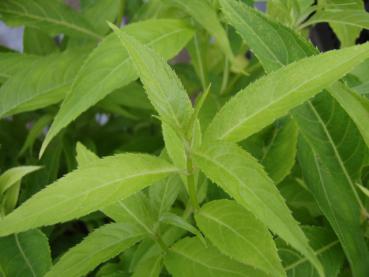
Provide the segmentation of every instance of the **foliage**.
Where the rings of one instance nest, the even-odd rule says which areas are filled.
[[[80,0],[79,9],[73,9],[61,0],[1,0],[0,19],[10,26],[24,26],[23,54],[0,47],[0,276],[95,276],[99,277],[118,276],[195,276],[344,276],[369,277],[369,44],[354,45],[361,29],[369,29],[369,17],[360,0],[318,0],[269,0],[265,14],[253,7],[253,1],[229,0],[103,0]],[[340,48],[328,51],[318,50],[309,39],[308,31],[321,21],[329,24],[340,42]]]

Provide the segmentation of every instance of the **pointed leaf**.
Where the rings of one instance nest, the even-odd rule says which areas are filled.
[[[62,33],[73,36],[84,36],[96,39],[101,38],[90,24],[80,15],[64,4],[60,1],[38,0],[2,0],[0,3],[0,13],[5,21],[9,24],[17,26],[24,25],[44,30],[54,35]]]
[[[241,148],[234,144],[230,143],[223,143],[219,142],[194,153],[194,161],[205,174],[207,176],[238,202],[254,215],[259,220],[305,256],[313,263],[323,277],[321,265],[315,256],[304,234],[295,220],[279,192],[260,164],[249,154]]]
[[[70,87],[74,78],[80,67],[86,55],[86,48],[80,50],[70,51],[60,54],[54,54],[34,62],[31,70],[27,67],[19,71],[0,88],[0,117],[11,115],[22,112],[29,111],[45,107],[49,105],[57,103],[61,101]]]
[[[190,238],[188,237],[181,240],[172,247],[171,247],[170,251],[166,257],[164,263],[170,274],[175,277],[186,277],[190,276],[197,277],[211,277],[215,276],[222,277],[235,277],[246,276],[265,277],[267,275],[243,264],[237,262],[223,255],[214,247],[210,245],[206,248],[198,238]]]
[[[126,85],[138,78],[138,77],[127,53],[123,47],[118,37],[114,34],[108,35],[88,57],[75,79],[71,89],[63,103],[44,141],[41,151],[41,154],[50,142],[58,133],[78,116],[90,107],[94,105],[110,93],[117,89]],[[166,20],[151,20],[128,25],[124,30],[129,34],[134,36],[139,40],[156,50],[166,58],[170,58],[176,54],[191,38],[193,31],[186,24],[181,21],[175,20]]]
[[[46,272],[48,271],[52,264],[50,251],[47,238],[40,230],[32,230],[20,234],[16,234],[0,238],[0,272],[1,276],[22,276],[43,277]]]
[[[10,169],[6,171],[0,175],[0,200],[3,193],[12,186],[18,182],[25,176],[37,170],[41,169],[41,167],[39,166],[22,166],[18,167],[15,167]]]
[[[249,265],[274,276],[286,276],[277,253],[277,250],[272,237],[267,228],[248,211],[234,201],[226,200],[216,200],[208,203],[202,207],[196,217],[196,221],[202,231],[209,240],[224,254],[242,263]]]
[[[3,83],[10,78],[16,74],[22,69],[30,67],[36,61],[43,58],[44,57],[40,57],[33,55],[14,53],[0,53],[0,83]]]
[[[141,190],[154,182],[166,177],[171,173],[176,172],[176,168],[168,164],[167,162],[156,157],[140,154],[122,154],[101,159],[71,173],[60,179],[32,197],[13,212],[0,221],[0,236],[19,232],[40,226],[49,225],[77,218],[99,209],[111,203],[125,198]]]
[[[169,3],[172,3],[183,9],[190,15],[207,31],[214,37],[222,50],[228,59],[233,60],[233,55],[231,47],[228,39],[227,34],[221,24],[217,14],[213,7],[212,8],[208,1],[200,0],[188,0],[184,1],[178,0],[165,0]]]
[[[141,80],[143,83],[148,97],[164,122],[168,122],[170,126],[174,127],[177,130],[183,130],[187,125],[193,112],[192,106],[189,98],[180,80],[164,59],[157,53],[124,32],[120,32],[114,25],[111,25],[114,31],[119,38],[123,46],[127,51]]]
[[[66,252],[44,277],[61,276],[60,275],[74,277],[84,276],[100,264],[118,255],[144,238],[144,234],[136,225],[121,223],[111,223],[103,226],[94,231],[86,237],[83,241]]]
[[[270,124],[275,120],[285,115],[292,109],[298,106],[320,92],[324,88],[329,86],[350,71],[364,60],[369,57],[369,43],[367,44],[328,52],[315,56],[307,58],[286,66],[263,77],[236,94],[229,102],[225,104],[215,117],[206,132],[207,138],[219,139],[233,141],[240,141],[257,132]]]
[[[324,267],[325,275],[330,277],[334,277],[338,275],[344,261],[344,255],[337,239],[333,233],[323,228],[312,226],[310,227],[303,227],[304,231],[309,239],[316,254]],[[317,277],[319,276],[312,265],[307,260],[283,242],[277,241],[281,243],[278,248],[287,272],[288,276],[306,276]]]

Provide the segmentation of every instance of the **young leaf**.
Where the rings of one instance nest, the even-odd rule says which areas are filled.
[[[24,25],[44,30],[54,35],[62,33],[72,36],[83,36],[95,39],[99,39],[101,38],[90,24],[80,15],[59,1],[39,0],[2,0],[0,3],[0,13],[2,17],[8,24],[16,26]]]
[[[214,247],[209,244],[206,248],[198,238],[190,238],[188,237],[181,240],[172,247],[171,248],[164,261],[166,267],[171,275],[175,277],[186,277],[190,276],[197,277],[211,277],[215,276],[222,277],[234,277],[245,276],[266,277],[267,275],[259,271],[231,259],[223,255]]]
[[[40,226],[49,225],[70,220],[76,218],[80,217],[122,199],[126,198],[153,183],[178,170],[166,162],[156,157],[142,154],[121,154],[98,160],[80,169],[73,171],[49,186],[29,199],[20,207],[0,221],[0,236],[4,236],[8,234],[20,232]]]
[[[323,266],[324,266],[325,276],[330,276],[334,277],[338,275],[344,261],[344,255],[337,239],[332,232],[320,227],[310,226],[312,227],[302,227],[311,244],[317,256],[320,260]],[[279,252],[285,266],[288,276],[306,276],[319,277],[313,266],[303,257],[284,243],[279,240]]]
[[[76,158],[78,165],[79,168],[84,167],[92,163],[96,162],[99,158],[97,155],[90,150],[85,147],[82,143],[78,142],[76,146]]]
[[[189,223],[183,218],[175,214],[171,213],[165,213],[160,217],[159,221],[185,230],[197,236],[204,245],[206,246],[207,244],[204,238],[199,230],[195,227]]]
[[[114,257],[143,239],[145,236],[141,229],[134,225],[125,223],[111,223],[103,226],[94,231],[89,235],[80,243],[67,251],[45,276],[46,277],[68,276],[75,277],[84,276],[100,264]]]
[[[220,47],[229,60],[233,61],[233,55],[231,47],[226,33],[220,22],[220,21],[216,12],[209,4],[208,1],[200,0],[188,0],[184,1],[178,0],[165,0],[169,3],[173,3],[184,10],[190,15],[207,31],[213,36]]]
[[[23,177],[37,170],[41,169],[41,167],[39,166],[22,166],[18,167],[15,167],[10,169],[6,171],[0,175],[0,200],[3,193],[15,184],[19,182]]]
[[[248,211],[234,201],[228,200],[216,200],[208,203],[202,207],[196,216],[196,221],[199,227],[208,239],[224,254],[239,262],[249,265],[274,276],[286,276],[277,253],[277,250],[269,230]]]
[[[86,55],[86,48],[80,50],[68,51],[64,53],[51,55],[34,62],[31,70],[27,67],[21,70],[6,82],[0,89],[0,117],[16,114],[22,112],[29,111],[45,107],[49,105],[57,103],[61,101],[70,87],[74,78],[80,67]]]
[[[0,272],[1,276],[24,276],[41,277],[48,271],[52,264],[50,251],[47,238],[40,230],[32,230],[20,234],[16,234],[0,238]]]
[[[232,143],[218,142],[205,147],[201,150],[194,153],[194,161],[206,175],[239,203],[252,213],[262,222],[311,261],[323,277],[323,272],[320,263],[316,258],[304,234],[295,220],[279,192],[260,164],[249,154],[241,148]]]
[[[181,82],[175,73],[161,56],[135,39],[124,32],[120,32],[118,28],[113,25],[111,25],[114,31],[127,51],[141,80],[143,83],[148,97],[160,116],[164,122],[166,122],[177,131],[182,130],[187,126],[193,112],[192,106],[189,98]]]
[[[319,55],[303,59],[292,64],[288,65],[261,78],[238,93],[227,103],[221,109],[210,124],[206,132],[207,138],[235,141],[240,141],[257,132],[270,124],[275,120],[285,115],[292,109],[298,106],[324,89],[353,69],[357,65],[361,63],[364,59],[369,57],[369,44],[356,46],[339,50],[327,52]]]
[[[117,89],[126,85],[133,81],[138,77],[128,55],[116,34],[109,34],[89,56],[80,70],[74,81],[72,86],[59,111],[44,141],[40,152],[43,153],[46,147],[55,136],[65,127],[83,112],[101,100],[110,93]],[[156,50],[167,59],[173,56],[189,41],[192,36],[193,32],[186,24],[181,21],[175,20],[166,20],[151,20],[132,24],[123,29],[129,34],[134,36],[139,40]],[[104,59],[100,59],[103,55]]]

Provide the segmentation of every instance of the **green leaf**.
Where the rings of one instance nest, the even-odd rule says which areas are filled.
[[[52,264],[50,251],[47,238],[40,230],[31,230],[31,231],[0,238],[0,275],[4,277],[9,276],[22,276],[43,277],[46,272],[48,271]]]
[[[269,230],[248,211],[234,201],[228,200],[218,200],[210,202],[203,206],[195,217],[199,227],[205,235],[222,253],[239,262],[249,265],[274,276],[286,276],[277,253],[277,250]]]
[[[262,276],[267,276],[267,275],[252,268],[231,259],[223,255],[214,247],[210,245],[206,248],[198,238],[190,238],[188,237],[181,240],[173,246],[171,248],[164,261],[166,267],[171,275],[175,277],[186,277],[190,276],[197,277],[211,277],[215,276],[222,277],[228,277],[253,276],[257,277]]]
[[[123,46],[127,51],[141,80],[143,83],[148,97],[163,121],[167,123],[176,130],[185,130],[193,112],[192,106],[189,98],[181,82],[175,73],[161,56],[153,50],[138,41],[124,32],[119,32],[119,29],[113,25],[111,25],[114,31],[119,38]]]
[[[23,25],[44,30],[54,35],[62,33],[72,36],[84,36],[99,40],[101,38],[90,24],[80,15],[59,1],[39,0],[2,0],[0,3],[0,14],[5,21],[13,26]]]
[[[358,95],[349,88],[341,83],[337,83],[332,86],[328,91],[342,107],[347,113],[350,117],[355,123],[361,134],[367,146],[369,147],[369,130],[367,127],[369,120],[369,102],[367,98]]]
[[[168,2],[176,5],[181,8],[185,11],[192,17],[208,32],[213,36],[220,47],[229,60],[233,61],[233,55],[231,47],[228,39],[227,34],[221,24],[217,14],[213,7],[209,3],[208,1],[200,0],[188,0],[184,1],[178,0],[165,0]]]
[[[342,77],[365,59],[369,57],[369,44],[351,47],[340,50],[331,51],[315,56],[299,60],[299,61],[286,66],[259,79],[238,93],[222,107],[210,124],[206,132],[206,138],[234,141],[240,141],[261,130],[270,124],[275,120],[285,115],[292,109],[303,103]]]
[[[152,238],[156,238],[155,223],[155,219],[147,198],[142,192],[138,192],[131,196],[114,204],[108,206],[101,209],[107,216],[111,218],[116,222],[120,222],[124,223],[129,222],[133,223],[143,230],[147,234],[149,234]]]
[[[83,112],[101,100],[111,92],[132,82],[138,77],[127,53],[123,47],[118,37],[114,34],[109,34],[88,57],[75,79],[72,86],[59,111],[45,139],[40,152],[43,153],[46,147],[55,136],[65,127]],[[134,36],[141,42],[146,44],[156,50],[166,58],[171,58],[189,41],[192,36],[193,32],[186,24],[181,21],[175,20],[166,20],[151,20],[128,25],[124,30],[129,34]],[[103,55],[104,59],[100,59]]]
[[[172,213],[167,212],[162,215],[161,216],[159,220],[160,220],[160,222],[168,224],[185,230],[197,236],[204,245],[206,246],[207,244],[204,238],[199,230],[195,227],[186,221],[184,218]]]
[[[135,225],[124,223],[111,223],[103,226],[94,231],[86,237],[83,241],[66,252],[44,277],[61,276],[66,276],[75,277],[84,276],[100,264],[118,255],[144,238],[145,234]]]
[[[132,275],[132,277],[159,277],[161,272],[162,266],[163,257],[160,255],[153,257],[146,260],[138,264],[136,269]]]
[[[39,166],[18,166],[20,167],[15,167],[8,170],[1,174],[0,179],[0,200],[3,193],[17,183],[25,176],[37,170],[41,169],[41,167]]]
[[[350,15],[352,11],[365,12],[364,3],[360,0],[327,0],[324,6],[316,12],[318,18],[322,11],[324,14],[326,10],[331,10],[334,14],[338,10],[344,11],[343,18],[340,20],[351,22]],[[356,40],[359,36],[362,28],[354,26],[350,24],[329,22],[329,24],[340,41],[341,48],[354,45],[356,44]]]
[[[32,153],[32,148],[34,144],[37,139],[42,133],[43,131],[48,125],[52,120],[53,117],[49,114],[46,114],[38,119],[33,125],[27,136],[27,137],[18,155],[19,156],[23,155],[30,148]]]
[[[240,204],[253,214],[259,220],[310,260],[315,266],[323,277],[322,267],[316,258],[304,234],[295,220],[279,192],[260,164],[249,154],[241,148],[234,144],[223,142],[218,142],[194,153],[194,161],[199,167],[211,180],[217,184]]]
[[[99,158],[97,155],[90,150],[85,147],[82,143],[78,142],[76,146],[76,157],[77,163],[79,168],[84,167],[97,161]]]
[[[369,256],[361,228],[360,217],[362,206],[360,198],[356,190],[355,181],[360,178],[361,168],[367,162],[368,154],[366,146],[354,124],[338,104],[326,93],[322,93],[313,102],[300,108],[292,115],[299,125],[300,135],[298,157],[304,178],[319,207],[327,218],[335,231],[350,261],[354,276],[365,276],[369,269],[367,261]]]
[[[172,205],[176,199],[181,189],[182,185],[182,181],[178,175],[172,175],[154,184],[149,187],[149,194],[151,205],[157,212],[158,217],[169,210]]]
[[[27,68],[29,68],[36,61],[37,61],[44,58],[33,55],[14,53],[0,53],[0,83],[3,83],[10,78],[15,75],[21,70]]]
[[[295,159],[297,150],[298,130],[296,123],[292,120],[288,119],[286,123],[281,127],[277,127],[273,134],[272,140],[268,146],[267,150],[262,158],[261,162],[269,176],[271,177],[276,184],[280,183],[290,172],[293,167],[295,163]],[[276,163],[282,156],[284,161]]]
[[[334,277],[338,275],[344,261],[344,255],[337,239],[332,232],[320,227],[310,226],[312,227],[303,227],[303,228],[317,256],[320,260],[324,268],[325,276]],[[285,266],[288,276],[308,276],[315,277],[319,276],[312,265],[303,257],[283,242],[280,241],[279,252]]]
[[[47,55],[57,51],[58,49],[55,40],[50,36],[46,33],[38,29],[28,27],[24,29],[23,38],[23,48],[24,53],[32,54],[37,55]]]
[[[340,9],[326,9],[319,11],[300,27],[303,27],[314,24],[325,22],[335,25],[345,25],[351,27],[357,27],[353,30],[352,28],[347,31],[351,32],[349,31],[354,32],[355,36],[349,39],[350,42],[358,37],[360,33],[360,29],[369,29],[369,15],[365,10],[363,6],[360,10]],[[345,39],[343,46],[345,46],[348,44]]]
[[[350,262],[354,276],[367,276],[369,272],[369,265],[366,261],[369,256],[368,250],[365,244],[359,221],[360,204],[354,184],[366,158],[367,150],[352,121],[342,109],[338,106],[336,101],[326,94],[319,97],[312,103],[308,103],[294,111],[293,114],[299,126],[300,132],[306,133],[298,154],[300,165],[304,172],[306,184],[311,192],[322,211],[335,231]],[[252,9],[239,5],[234,1],[230,1],[228,7],[233,14],[237,12],[240,14],[237,21],[232,23],[261,62],[267,71],[275,70],[284,64],[318,53],[311,45],[297,36],[294,32],[274,22]],[[351,113],[356,110],[359,115],[363,107],[351,108]],[[258,32],[257,26],[263,26],[264,32]],[[262,36],[261,34],[274,32],[272,36]],[[346,130],[350,130],[350,133],[342,137]],[[221,1],[223,6],[227,5],[226,1]],[[247,21],[250,17],[254,21]],[[357,114],[354,119],[360,118]],[[291,58],[286,61],[286,56]],[[344,107],[346,103],[340,103]],[[229,21],[231,16],[227,16]]]
[[[49,105],[57,103],[61,101],[70,87],[74,78],[80,67],[86,55],[86,49],[70,51],[60,54],[54,54],[34,62],[31,70],[27,67],[19,71],[2,86],[0,90],[0,117],[16,114],[22,112],[29,111],[45,107]]]
[[[89,5],[85,5],[82,12],[83,16],[84,16],[99,34],[104,35],[109,31],[109,26],[105,23],[108,21],[113,22],[117,19],[118,13],[120,10],[121,0],[105,0],[103,1],[94,1]]]
[[[80,217],[122,199],[126,198],[148,186],[152,183],[161,179],[178,170],[166,162],[156,157],[142,154],[121,154],[98,160],[68,174],[32,197],[13,212],[0,221],[0,236],[19,232],[40,226],[49,225],[70,220],[76,218]]]

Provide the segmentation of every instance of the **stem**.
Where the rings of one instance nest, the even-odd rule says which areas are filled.
[[[157,235],[154,239],[158,244],[160,247],[164,252],[168,252],[169,248],[168,247],[159,235]]]
[[[123,0],[120,0],[120,4],[118,16],[116,24],[119,28],[120,27],[122,23],[123,18],[125,11],[125,2],[127,1]]]
[[[189,196],[193,207],[196,212],[199,208],[199,206],[197,198],[197,193],[195,181],[195,176],[194,176],[192,160],[191,156],[188,152],[187,159],[187,181]]]

